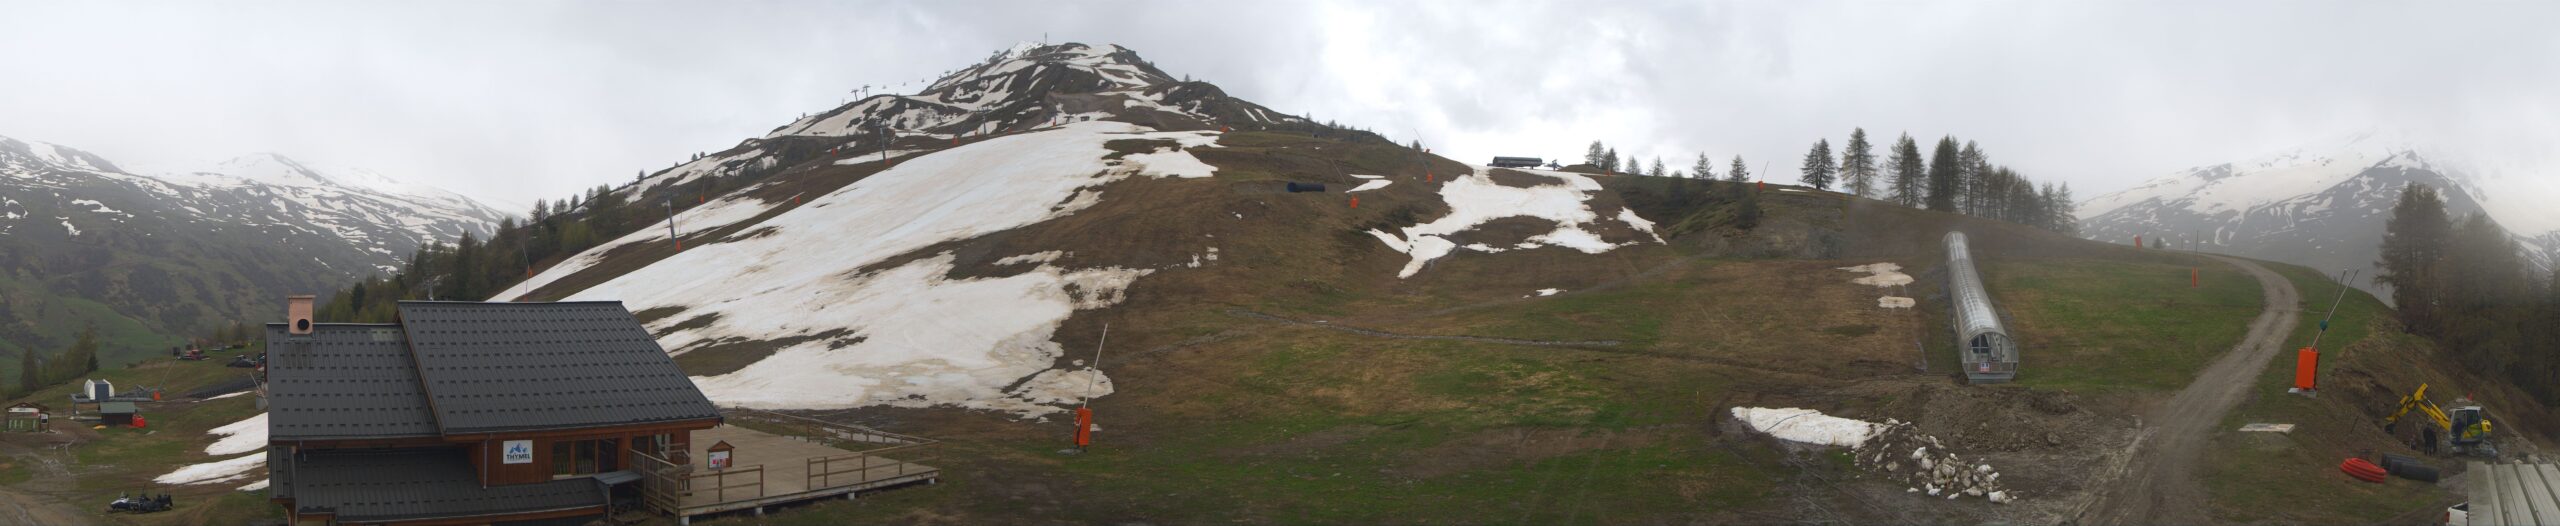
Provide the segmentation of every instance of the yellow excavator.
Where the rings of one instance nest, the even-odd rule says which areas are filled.
[[[2437,448],[2437,430],[2441,429],[2448,436],[2452,454],[2470,453],[2496,457],[2495,447],[2487,441],[2494,426],[2482,407],[2467,397],[2455,400],[2453,409],[2448,412],[2426,397],[2427,385],[2422,383],[2420,387],[2400,400],[2398,408],[2385,419],[2385,432],[2393,432],[2398,420],[2413,410],[2419,410],[2435,424],[2435,428],[2422,430],[2418,443],[2412,445],[2425,452],[2434,453]]]

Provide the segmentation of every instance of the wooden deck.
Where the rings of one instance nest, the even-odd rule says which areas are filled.
[[[866,490],[936,480],[940,470],[911,460],[930,460],[932,442],[884,446],[859,453],[799,438],[771,434],[731,425],[693,432],[690,457],[696,464],[688,476],[661,479],[662,485],[684,488],[677,498],[660,497],[657,504],[685,522],[690,516],[751,509],[761,513],[762,507],[782,503],[850,495]],[[733,447],[729,468],[713,471],[698,464],[708,460],[708,446],[724,441]]]

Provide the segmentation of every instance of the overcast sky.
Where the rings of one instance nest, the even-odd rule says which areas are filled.
[[[252,152],[277,152],[317,165],[360,167],[517,207],[730,146],[805,114],[834,107],[865,83],[903,92],[1019,41],[1114,43],[1132,48],[1170,73],[1206,80],[1275,109],[1372,129],[1473,163],[1495,154],[1577,158],[1593,139],[1678,167],[1706,152],[1722,167],[1738,154],[1774,180],[1791,180],[1806,145],[1862,126],[1885,142],[1897,134],[1977,140],[1992,159],[2038,179],[2070,182],[2083,199],[2192,166],[2239,160],[2374,127],[2478,150],[2477,173],[2535,198],[2560,198],[2560,1],[2462,5],[2430,2],[1482,2],[620,2],[9,3],[0,31],[0,135],[84,148],[142,172],[186,171]]]

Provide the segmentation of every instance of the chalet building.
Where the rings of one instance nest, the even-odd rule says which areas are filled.
[[[314,324],[310,295],[289,298],[289,323],[267,325],[270,499],[284,508],[292,524],[578,524],[631,501],[630,483],[643,477],[633,469],[645,462],[686,466],[693,432],[721,424],[719,412],[620,302],[501,303],[400,302],[396,324]]]

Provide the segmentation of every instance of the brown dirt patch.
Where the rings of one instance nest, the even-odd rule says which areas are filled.
[[[1450,235],[1448,239],[1462,247],[1479,243],[1493,247],[1507,250],[1534,237],[1547,234],[1558,228],[1561,224],[1545,218],[1525,216],[1516,216],[1497,219],[1478,224],[1472,229]]]
[[[1567,182],[1555,177],[1508,169],[1495,168],[1486,172],[1487,178],[1499,185],[1520,188],[1529,188],[1541,186],[1552,186],[1563,185]]]

